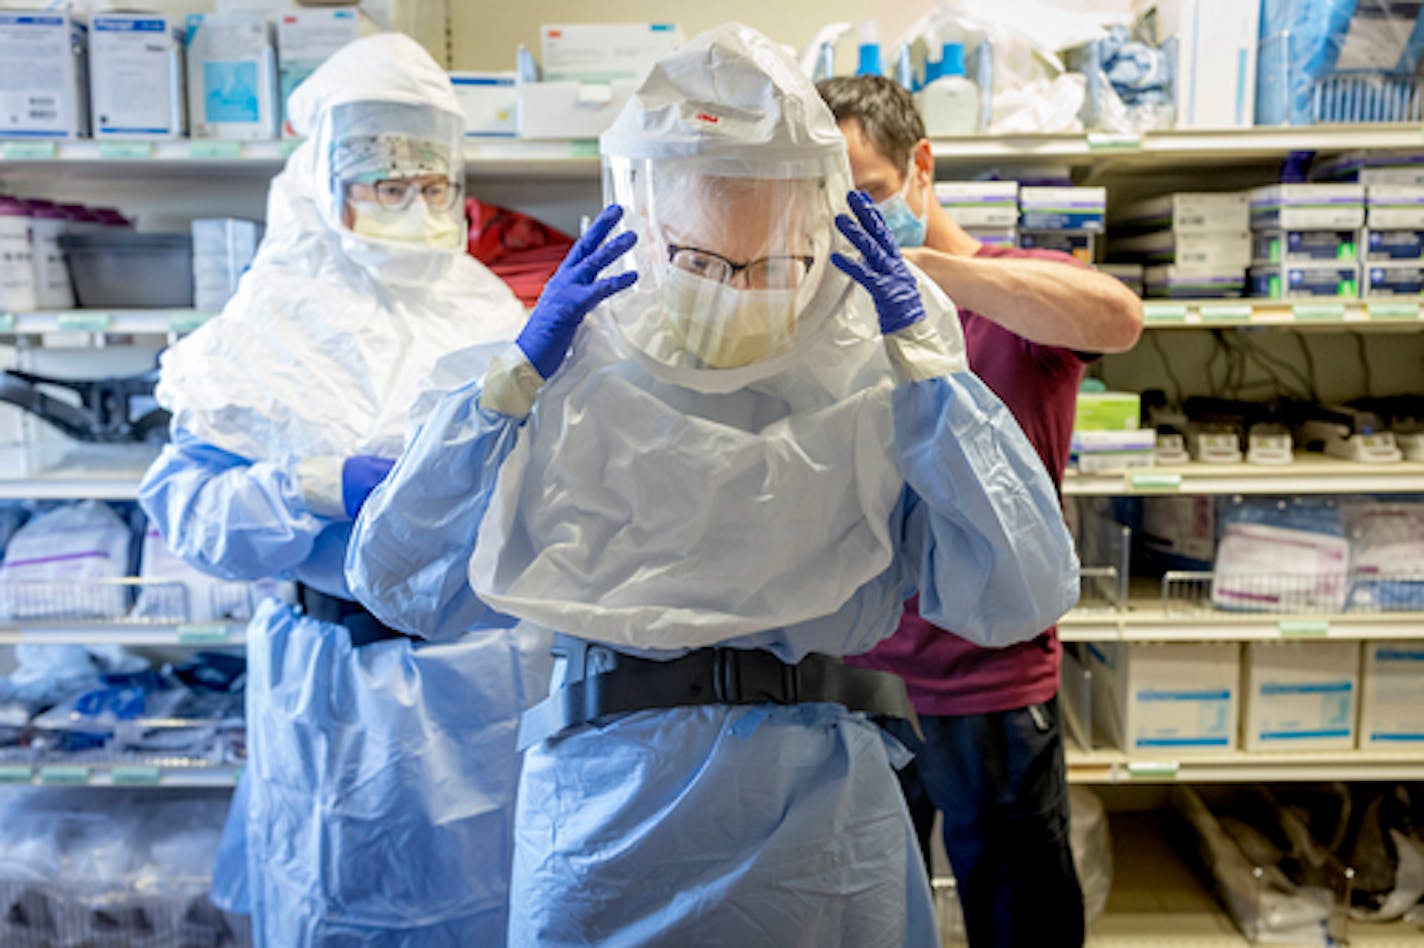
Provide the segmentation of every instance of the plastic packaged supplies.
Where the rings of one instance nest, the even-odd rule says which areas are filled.
[[[1350,609],[1378,611],[1424,609],[1424,503],[1395,501],[1368,501],[1342,504],[1341,513],[1353,555],[1353,584],[1350,594]]]
[[[1219,608],[1246,611],[1332,613],[1344,610],[1350,587],[1350,545],[1343,532],[1338,509],[1332,505],[1298,499],[1291,503],[1266,499],[1245,501],[1226,513],[1224,530],[1218,542],[1212,588],[1212,602]]]
[[[139,594],[129,617],[153,621],[183,623],[209,623],[217,621],[250,619],[257,601],[264,596],[277,593],[277,584],[269,581],[253,583],[226,581],[201,572],[173,554],[157,528],[147,528],[145,532],[141,550]]]
[[[211,870],[226,807],[226,794],[189,791],[146,791],[104,790],[101,808],[88,790],[6,788],[0,798],[0,883],[0,944],[19,947],[75,948],[82,945],[122,945],[128,948],[236,948],[249,942],[242,920],[225,916],[207,902]]]
[[[131,529],[106,504],[95,500],[62,506],[33,517],[11,537],[0,565],[0,620],[39,620],[116,618],[128,611],[127,588],[115,582],[128,574]]]

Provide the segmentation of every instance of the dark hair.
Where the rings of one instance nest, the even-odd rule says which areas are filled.
[[[859,76],[841,76],[823,80],[817,84],[817,90],[831,110],[837,122],[853,119],[857,120],[865,136],[878,151],[898,167],[908,167],[915,144],[925,137],[925,127],[910,95],[900,84],[884,76],[863,75]]]

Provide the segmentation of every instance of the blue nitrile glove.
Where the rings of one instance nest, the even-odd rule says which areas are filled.
[[[883,218],[865,192],[853,191],[848,194],[848,203],[860,224],[843,214],[837,216],[836,224],[841,233],[863,254],[864,262],[852,260],[839,253],[832,253],[832,263],[861,285],[873,299],[883,334],[891,334],[925,318],[926,313],[916,281],[905,262]]]
[[[632,285],[637,279],[636,272],[630,271],[599,281],[598,274],[636,244],[636,235],[631,232],[622,233],[604,246],[603,241],[623,216],[623,209],[616,204],[607,206],[582,237],[577,241],[543,291],[516,343],[542,378],[548,380],[561,364],[584,317],[606,298]]]
[[[345,459],[342,466],[341,486],[343,507],[348,517],[354,520],[368,496],[386,477],[394,465],[394,460],[375,456],[357,455]]]

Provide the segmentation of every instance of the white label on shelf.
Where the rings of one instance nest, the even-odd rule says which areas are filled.
[[[278,149],[279,155],[284,159],[289,158],[297,149],[302,143],[303,139],[283,139],[279,144]]]
[[[34,160],[53,160],[57,154],[57,146],[55,142],[49,141],[13,141],[3,143],[3,157],[7,160],[17,161]]]
[[[212,160],[231,160],[241,158],[242,148],[241,142],[233,140],[194,140],[189,143],[189,152],[190,158]]]
[[[85,784],[89,781],[90,772],[89,768],[81,766],[59,765],[42,766],[39,771],[40,781],[45,784],[62,785],[76,785]]]
[[[1343,303],[1333,302],[1331,303],[1297,303],[1292,306],[1292,316],[1298,321],[1344,321],[1345,307]]]
[[[1202,318],[1205,322],[1250,320],[1253,314],[1253,307],[1249,304],[1231,303],[1233,304],[1203,304],[1198,308]]]
[[[1126,766],[1128,775],[1134,779],[1175,779],[1180,769],[1179,763],[1172,761],[1129,761]]]
[[[16,319],[15,314],[7,312],[0,313],[0,333],[14,333],[16,325]]]
[[[226,642],[229,638],[229,630],[227,625],[219,623],[195,624],[179,625],[176,630],[176,635],[179,642],[186,644],[196,644]]]
[[[1421,308],[1418,302],[1392,301],[1388,302],[1372,302],[1368,304],[1367,311],[1370,319],[1392,320],[1419,320],[1421,315]]]
[[[154,150],[152,142],[102,142],[99,146],[99,154],[101,159],[108,160],[140,160],[152,158]]]
[[[1277,622],[1278,633],[1283,637],[1295,638],[1300,637],[1324,637],[1329,635],[1329,621],[1325,619],[1300,619],[1292,620],[1284,619]]]
[[[32,771],[29,766],[21,765],[2,765],[0,769],[0,784],[25,783],[30,783],[32,778]]]
[[[211,318],[213,314],[202,312],[175,312],[169,315],[169,330],[174,333],[181,334],[192,332],[199,328]]]
[[[1172,473],[1129,473],[1127,477],[1128,487],[1131,491],[1180,491],[1182,479],[1180,474]]]
[[[153,786],[158,784],[160,780],[160,771],[158,767],[140,766],[116,766],[111,769],[111,780],[114,785],[133,786]]]
[[[1144,306],[1144,314],[1145,320],[1148,324],[1159,323],[1183,323],[1187,321],[1188,310],[1186,305],[1169,303],[1149,303]]]
[[[1087,143],[1090,151],[1112,151],[1137,150],[1141,148],[1141,138],[1138,134],[1126,133],[1100,132],[1092,132],[1087,135]]]
[[[61,332],[78,332],[99,333],[106,332],[112,323],[111,314],[106,312],[96,311],[75,310],[59,313],[57,318],[58,328]]]

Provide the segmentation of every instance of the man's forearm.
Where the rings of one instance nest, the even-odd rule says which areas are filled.
[[[1037,259],[973,258],[920,248],[904,252],[906,257],[926,272],[961,308],[972,310],[1032,342],[1087,352],[1120,352],[1131,348],[1136,342],[1142,327],[1142,304],[1135,294],[1114,277],[1066,264]]]

